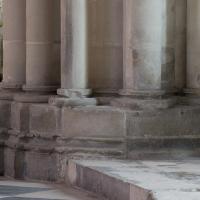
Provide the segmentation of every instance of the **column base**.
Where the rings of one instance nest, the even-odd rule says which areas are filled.
[[[173,107],[176,103],[177,105],[177,98],[175,97],[171,97],[160,99],[141,99],[126,97],[121,97],[121,98],[113,100],[111,103],[112,106],[121,108],[125,109],[138,110],[146,110],[161,109],[165,109]]]
[[[166,109],[172,107],[176,104],[177,104],[177,97],[173,96],[177,91],[176,89],[164,90],[136,90],[128,89],[124,89],[119,92],[119,94],[123,97],[113,100],[111,103],[112,106],[117,107],[125,108],[135,110],[142,110],[146,109],[150,110],[155,109]]]
[[[97,101],[96,98],[77,98],[79,97],[69,98],[61,97],[55,96],[57,97],[50,97],[49,100],[49,104],[52,105],[60,107],[64,106],[69,107],[86,106],[95,106],[97,105]]]
[[[57,90],[57,94],[62,97],[72,98],[76,98],[87,97],[91,95],[92,94],[92,90],[90,89],[64,89],[62,88]]]

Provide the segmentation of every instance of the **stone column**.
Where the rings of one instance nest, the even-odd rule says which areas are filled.
[[[25,44],[26,36],[26,0],[4,0],[3,3],[3,80],[1,84],[3,89],[20,89],[25,82],[25,77],[26,55],[26,48]]]
[[[26,85],[22,88],[26,91],[33,92],[46,93],[56,91],[57,88],[59,88],[60,80],[60,73],[59,59],[55,58],[55,57],[59,56],[59,53],[55,53],[55,48],[57,52],[60,49],[55,47],[56,43],[55,42],[55,23],[59,23],[59,21],[56,21],[55,18],[57,12],[58,6],[55,5],[55,3],[59,3],[59,0],[27,0],[26,13],[26,18],[27,30],[26,35],[27,39],[26,52],[27,57],[26,66]]]
[[[176,0],[176,38],[175,45],[176,43],[175,60],[175,78],[176,88],[177,88],[179,93],[182,93],[186,86],[186,52],[187,48],[186,41],[186,35],[187,13],[187,0]]]
[[[121,93],[121,95],[134,97],[135,99],[139,98],[144,99],[148,97],[157,99],[166,97],[174,92],[175,80],[175,6],[176,0],[155,0],[151,1],[147,0],[124,0],[124,87]],[[171,106],[171,97],[169,103],[164,103],[163,107]],[[158,103],[155,103],[155,106],[162,106]],[[146,101],[144,105],[147,105]]]
[[[200,26],[199,22],[200,18],[200,1],[198,0],[188,0],[187,3],[187,86],[186,93],[195,96],[199,96],[200,94]]]
[[[57,98],[56,102],[60,100],[65,102],[64,105],[71,105],[94,104],[95,100],[87,97],[91,95],[91,89],[88,89],[88,33],[87,6],[87,0],[61,0],[61,88],[57,92],[59,96],[65,98]],[[51,98],[49,102],[53,101]]]

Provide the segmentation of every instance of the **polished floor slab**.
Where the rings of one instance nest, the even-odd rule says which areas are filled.
[[[90,193],[83,191],[71,188],[64,185],[55,184],[41,183],[22,181],[9,180],[2,177],[1,179],[0,177],[0,199],[5,200],[96,200],[99,198],[98,197]]]

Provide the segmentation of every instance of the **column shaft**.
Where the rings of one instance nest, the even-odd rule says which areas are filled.
[[[58,90],[58,94],[62,96],[70,97],[74,95],[77,96],[88,96],[91,92],[88,88],[88,26],[87,21],[88,23],[87,16],[87,0],[62,0],[61,3],[62,16],[61,19],[62,28],[61,39],[62,40],[61,45],[62,52],[61,55],[61,86],[62,88]]]
[[[181,93],[186,86],[186,48],[187,50],[186,43],[186,36],[187,12],[187,0],[176,0],[176,38],[175,45],[176,43],[175,60],[175,79],[176,87]]]
[[[59,48],[56,39],[57,35],[55,30],[56,26],[55,24],[58,23],[59,25],[59,21],[55,20],[56,15],[58,7],[60,7],[55,5],[60,2],[57,0],[27,0],[26,12],[27,26],[27,30],[26,35],[27,39],[26,52],[27,56],[26,69],[26,84],[23,89],[27,91],[46,92],[54,91],[58,88],[59,84],[60,69],[59,62]]]
[[[187,4],[187,31],[187,87],[186,92],[194,94],[200,94],[200,44],[200,36],[199,38],[200,32],[200,26],[199,22],[200,18],[200,1],[198,0],[189,0]]]
[[[174,89],[175,75],[175,4],[176,0],[156,0],[152,1],[146,0],[124,0],[124,89],[121,94],[128,95],[161,95],[169,92]]]
[[[12,89],[21,88],[25,81],[25,77],[26,55],[26,48],[25,44],[26,36],[26,0],[4,0],[3,3],[3,59],[3,77],[2,88],[8,88]]]

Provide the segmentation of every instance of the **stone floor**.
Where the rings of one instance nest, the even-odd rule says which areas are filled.
[[[121,160],[115,161],[76,161],[76,164],[83,167],[83,169],[86,169],[88,174],[88,168],[99,173],[95,174],[106,175],[107,177],[111,177],[115,180],[119,180],[121,183],[120,187],[122,187],[122,183],[128,183],[137,188],[142,188],[146,190],[151,192],[153,199],[158,200],[200,200],[200,159],[191,159],[193,160],[171,161],[125,161]],[[133,198],[131,194],[129,199],[136,199],[133,193]],[[116,187],[112,189],[116,192]],[[105,180],[109,180],[106,177]],[[97,176],[96,180],[99,178]]]
[[[98,198],[92,194],[82,191],[70,188],[68,188],[64,185],[47,184],[41,183],[37,183],[27,182],[8,180],[4,178],[0,178],[0,199],[5,200],[97,200]]]

